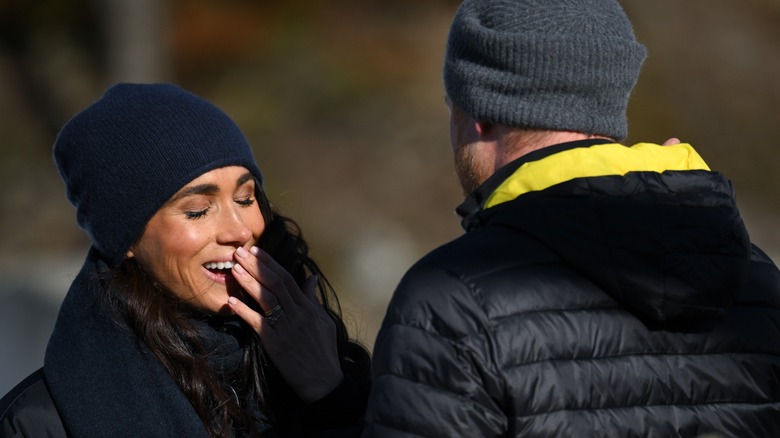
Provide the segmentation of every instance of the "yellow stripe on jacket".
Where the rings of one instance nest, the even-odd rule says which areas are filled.
[[[629,147],[616,143],[611,143],[582,148],[576,148],[557,153],[539,160],[523,164],[492,193],[484,205],[485,209],[511,200],[525,193],[543,190],[557,184],[579,178],[590,177],[624,175],[630,172],[652,172],[661,173],[665,171],[711,170],[690,144],[683,143],[667,146],[648,143],[639,143]]]

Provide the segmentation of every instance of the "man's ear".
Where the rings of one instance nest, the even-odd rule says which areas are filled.
[[[495,137],[496,132],[495,131],[496,125],[490,122],[478,121],[473,121],[475,131],[479,138],[479,140],[495,140],[494,135]]]
[[[481,137],[483,137],[489,129],[489,125],[485,122],[478,121],[474,121],[475,130],[477,134]]]

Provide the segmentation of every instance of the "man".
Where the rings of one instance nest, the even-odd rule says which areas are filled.
[[[397,288],[375,344],[372,393],[367,414],[366,436],[475,437],[504,436],[696,436],[713,432],[725,436],[780,436],[780,271],[765,254],[751,244],[738,211],[730,181],[710,169],[690,145],[618,144],[627,134],[625,108],[646,53],[616,0],[466,0],[457,12],[449,34],[444,70],[445,89],[451,113],[451,136],[458,175],[468,198],[457,210],[467,234],[431,252],[408,271]]]

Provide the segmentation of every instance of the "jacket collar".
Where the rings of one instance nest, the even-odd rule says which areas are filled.
[[[564,143],[539,150],[518,159],[501,168],[473,193],[467,199],[456,211],[463,217],[464,228],[468,229],[473,226],[480,211],[514,199],[526,193],[541,191],[563,182],[584,178],[608,176],[622,176],[632,172],[650,172],[661,173],[669,171],[710,170],[706,163],[690,145],[684,143],[668,146],[664,146],[648,143],[639,143],[630,147],[600,139]]]

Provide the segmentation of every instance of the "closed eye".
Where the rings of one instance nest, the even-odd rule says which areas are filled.
[[[252,197],[250,197],[243,199],[235,200],[235,202],[243,206],[250,206],[254,205],[255,201],[256,200]]]
[[[207,208],[202,210],[196,211],[185,211],[184,213],[186,218],[189,219],[198,219],[206,216],[207,212],[208,212],[209,208]]]

